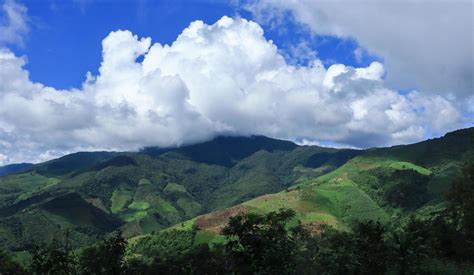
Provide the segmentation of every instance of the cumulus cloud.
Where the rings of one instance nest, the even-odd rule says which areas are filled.
[[[23,47],[24,41],[24,36],[28,31],[28,22],[27,9],[25,6],[15,2],[14,0],[5,0],[2,6],[2,11],[0,11],[0,46],[7,44],[15,44]]]
[[[287,17],[290,10],[293,18],[307,26],[317,35],[330,35],[346,38],[352,38],[371,53],[382,57],[388,72],[386,81],[392,88],[416,88],[426,92],[455,95],[461,97],[472,95],[474,90],[474,44],[473,1],[467,0],[448,1],[442,0],[427,1],[409,0],[396,1],[390,0],[366,0],[362,1],[342,0],[329,1],[325,0],[252,0],[240,2],[252,13],[259,22],[267,23],[272,26],[282,21],[281,17]],[[356,52],[356,57],[362,52]]]
[[[465,120],[456,102],[438,95],[427,95],[414,91],[404,94],[387,88],[384,82],[385,68],[377,61],[367,67],[357,68],[336,64],[326,69],[316,57],[308,66],[294,66],[287,63],[273,43],[265,38],[262,28],[256,23],[239,18],[224,17],[211,26],[197,20],[190,24],[171,45],[153,44],[150,38],[140,38],[125,30],[112,31],[102,42],[103,56],[98,75],[88,74],[81,89],[59,90],[29,80],[24,58],[16,56],[7,49],[0,50],[0,163],[44,160],[66,153],[81,150],[133,150],[145,146],[178,146],[206,140],[220,134],[237,135],[264,134],[272,137],[311,142],[328,142],[355,147],[379,146],[423,140],[428,132],[440,133],[460,127]]]

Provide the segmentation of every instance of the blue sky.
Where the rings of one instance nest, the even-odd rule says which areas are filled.
[[[262,135],[304,143],[340,147],[368,148],[411,143],[442,135],[449,131],[474,125],[474,50],[472,0],[422,2],[415,0],[394,1],[390,0],[365,1],[363,6],[353,1],[301,0],[159,1],[143,0],[0,0],[0,164],[43,161],[77,151],[112,150],[136,150],[145,146],[178,146],[204,141],[220,135]]]
[[[25,68],[29,71],[32,80],[60,89],[79,87],[84,80],[87,70],[96,74],[101,61],[101,41],[112,31],[120,29],[129,30],[141,37],[151,37],[153,41],[169,45],[192,21],[199,20],[212,24],[225,15],[252,19],[252,14],[231,2],[207,0],[186,1],[180,0],[135,1],[127,0],[112,1],[108,0],[97,1],[79,0],[47,0],[43,1],[26,0],[21,2],[27,7],[32,26],[23,46],[13,46],[15,53],[28,56],[28,62]],[[367,66],[372,61],[381,59],[366,55],[360,60],[356,60],[353,51],[359,47],[354,39],[343,39],[333,36],[315,36],[306,28],[292,20],[286,19],[283,27],[273,28],[267,25],[262,25],[265,31],[265,37],[274,41],[290,63],[306,64],[306,58],[293,56],[288,49],[303,42],[323,60],[326,66],[336,63],[340,63],[352,66]]]

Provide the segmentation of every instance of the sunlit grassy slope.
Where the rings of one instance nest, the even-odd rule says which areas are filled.
[[[218,235],[230,216],[246,212],[265,213],[283,208],[290,208],[295,210],[298,219],[309,228],[317,230],[319,224],[327,224],[346,231],[352,222],[359,220],[377,220],[385,223],[394,217],[403,217],[413,213],[424,215],[430,211],[425,210],[443,207],[444,192],[448,189],[453,176],[458,173],[461,166],[466,162],[474,160],[474,147],[472,143],[473,129],[451,133],[442,138],[411,145],[369,150],[363,154],[353,158],[337,169],[318,177],[301,180],[287,190],[258,197],[226,210],[206,214],[177,225],[171,229],[188,230],[194,225],[201,227],[198,236],[204,235],[210,241],[222,239]]]

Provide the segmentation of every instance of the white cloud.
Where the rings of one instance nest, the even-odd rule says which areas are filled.
[[[252,0],[244,2],[247,9],[254,14],[256,19],[271,26],[283,22],[282,17],[288,17],[287,11],[292,12],[293,18],[307,26],[317,35],[332,35],[345,38],[353,38],[370,53],[383,57],[387,72],[387,84],[396,88],[416,88],[424,91],[445,94],[451,93],[460,97],[473,94],[474,88],[474,41],[473,0],[457,0],[453,1],[439,0],[429,1],[407,0],[396,1],[390,0],[366,0],[362,1],[342,0]],[[361,53],[356,51],[356,57]]]
[[[0,47],[3,44],[15,44],[23,47],[24,41],[24,36],[29,30],[27,22],[29,21],[27,14],[27,9],[25,6],[15,2],[14,0],[5,0],[2,6],[2,11],[0,11]]]
[[[82,88],[62,91],[30,81],[24,68],[25,60],[6,49],[0,50],[0,151],[5,157],[1,162],[40,161],[65,153],[81,150],[129,150],[151,145],[172,146],[202,141],[220,134],[261,134],[273,137],[312,142],[327,142],[354,147],[378,146],[423,140],[427,132],[443,132],[461,127],[464,119],[455,102],[440,96],[424,95],[416,91],[403,95],[386,87],[383,78],[385,71],[382,64],[375,62],[365,68],[353,68],[337,63],[326,70],[319,59],[314,59],[309,66],[294,66],[287,64],[275,45],[264,37],[262,28],[258,24],[244,19],[224,17],[211,26],[195,20],[171,45],[152,44],[150,38],[139,38],[128,31],[114,31],[103,40],[103,59],[97,76],[88,73]],[[136,62],[141,55],[144,61]]]

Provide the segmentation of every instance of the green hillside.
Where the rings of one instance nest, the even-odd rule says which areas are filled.
[[[13,251],[23,251],[39,240],[46,241],[63,235],[67,231],[75,247],[86,246],[115,230],[122,229],[126,237],[147,236],[169,227],[186,231],[197,225],[200,229],[198,239],[202,242],[220,239],[219,231],[233,214],[253,212],[263,214],[283,208],[295,209],[296,220],[301,220],[308,229],[315,230],[323,223],[345,231],[357,220],[377,220],[385,222],[443,207],[444,194],[454,176],[459,174],[461,167],[474,156],[474,149],[470,139],[474,132],[473,128],[449,133],[444,137],[410,145],[361,151],[357,150],[324,148],[316,146],[298,146],[294,143],[262,137],[221,137],[209,142],[172,149],[146,148],[139,152],[100,152],[71,154],[0,178],[0,246]]]
[[[338,168],[325,174],[295,181],[294,185],[283,191],[272,194],[267,194],[222,211],[212,212],[174,226],[173,229],[189,231],[193,226],[199,227],[198,236],[204,236],[209,241],[218,241],[222,238],[218,235],[231,216],[242,213],[254,213],[263,214],[283,208],[293,209],[296,213],[295,221],[300,220],[307,228],[317,230],[321,224],[327,224],[342,230],[348,230],[355,221],[376,220],[383,223],[400,221],[412,215],[425,215],[431,211],[444,208],[445,194],[455,176],[460,174],[462,167],[474,159],[474,147],[473,143],[474,128],[449,133],[443,137],[410,145],[368,150],[346,162]],[[320,168],[304,168],[314,171]]]
[[[147,148],[139,152],[110,152],[76,153],[33,166],[24,171],[0,178],[0,229],[4,237],[0,239],[0,246],[16,251],[28,248],[34,240],[47,240],[63,234],[67,229],[74,243],[80,246],[91,244],[103,235],[120,228],[129,236],[151,233],[208,212],[229,207],[262,195],[282,191],[297,182],[302,182],[335,169],[361,152],[356,150],[340,150],[309,146],[298,146],[294,143],[258,136],[254,137],[220,137],[205,143],[173,149]],[[48,228],[47,232],[42,233],[44,228]]]

